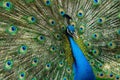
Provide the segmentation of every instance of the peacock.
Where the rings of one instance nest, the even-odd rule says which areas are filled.
[[[0,0],[0,80],[120,80],[120,0]]]

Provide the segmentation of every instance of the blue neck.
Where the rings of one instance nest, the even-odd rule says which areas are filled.
[[[73,67],[74,73],[75,77],[74,75],[74,80],[96,80],[92,69],[89,63],[85,57],[83,53],[72,37],[68,35],[68,38],[70,42],[71,50],[72,48],[72,53],[74,58],[74,62]]]

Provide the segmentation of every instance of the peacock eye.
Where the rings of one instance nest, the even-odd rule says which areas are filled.
[[[61,65],[63,65],[62,61],[60,64]]]
[[[35,17],[31,17],[31,21],[35,22],[33,21],[35,21]]]
[[[56,47],[53,45],[51,45],[50,48],[50,52],[52,52],[52,53],[56,51]]]
[[[98,3],[98,0],[94,0],[95,3]]]
[[[43,40],[45,38],[42,36],[40,36],[40,40]]]
[[[103,20],[102,19],[98,19],[98,21],[102,23]]]
[[[80,28],[80,30],[83,30],[83,28]]]
[[[105,18],[98,18],[97,23],[99,24],[103,24],[105,22]]]
[[[58,34],[55,36],[58,38],[60,38],[60,35]]]
[[[82,36],[81,34],[80,37],[83,41],[84,37],[83,34]]]
[[[92,46],[92,44],[90,42],[86,41],[84,41],[85,46],[90,49]]]
[[[75,22],[71,22],[71,26],[76,27],[76,23]]]
[[[50,1],[46,1],[46,4],[49,5],[50,5]]]
[[[50,6],[51,4],[51,0],[44,0],[44,2],[46,6]]]
[[[91,66],[92,65],[96,64],[95,63],[95,62],[92,58],[90,61]]]
[[[79,32],[80,34],[84,33],[85,29],[85,26],[80,26],[79,28]]]
[[[49,63],[48,65],[47,63],[47,67],[50,67]]]
[[[26,50],[26,47],[24,46],[21,47],[22,50]]]
[[[28,23],[32,23],[31,24],[36,22],[36,18],[33,16],[29,16],[28,19]]]
[[[112,73],[108,76],[113,77],[114,75]]]
[[[105,78],[105,73],[101,72],[99,74],[100,78]]]
[[[15,26],[11,26],[11,31],[14,31],[12,32],[16,31],[17,28]]]
[[[53,26],[57,23],[52,19],[50,19],[49,22],[50,25]]]
[[[97,34],[92,35],[96,38],[97,36]]]
[[[13,61],[12,60],[8,60],[5,62],[5,66],[4,66],[6,70],[10,70],[11,69],[13,65]]]
[[[101,4],[101,0],[93,0],[93,5],[96,6]]]
[[[55,50],[55,48],[53,47],[50,49]]]
[[[10,5],[10,2],[6,2],[6,7],[10,7],[11,3]]]
[[[66,29],[65,25],[60,25],[61,31],[63,31],[63,33]]]
[[[83,16],[83,13],[79,12],[78,15],[79,16]]]
[[[7,65],[11,65],[11,62],[9,61],[8,60]]]
[[[46,68],[48,71],[51,67],[51,64],[49,63],[46,64]]]
[[[24,74],[22,72],[21,77],[24,77]]]
[[[83,10],[79,10],[77,14],[78,18],[82,18],[84,15],[84,14]]]
[[[65,12],[61,7],[59,10],[60,15],[62,16],[66,13]]]
[[[37,63],[37,60],[35,58],[34,63]]]
[[[54,25],[55,23],[56,22],[52,21],[51,24]]]
[[[65,27],[62,27],[62,30],[65,30]]]
[[[89,42],[87,45],[88,46],[90,46]]]
[[[65,53],[65,51],[64,50],[60,50],[60,54],[62,57]]]
[[[117,79],[115,80],[119,80],[120,78],[117,74],[115,78]]]
[[[55,37],[57,40],[61,40],[61,35],[57,33],[56,32]]]
[[[102,51],[96,48],[95,47],[92,51],[92,52],[94,56],[98,56],[101,52]]]
[[[103,21],[104,20],[100,18],[99,20],[98,18],[98,23],[102,23]]]
[[[102,64],[98,64],[98,67],[101,68],[102,68],[103,65]]]
[[[25,78],[25,72],[20,72],[19,75],[19,80],[24,80]]]
[[[93,53],[96,54],[98,52],[95,50],[93,50]]]
[[[103,72],[99,72],[98,75],[101,79],[102,78],[104,77],[104,73]]]
[[[60,61],[59,63],[59,67],[63,67],[63,63],[64,65],[63,61]]]
[[[45,36],[41,35],[37,37],[37,41],[42,44],[43,43],[44,43],[46,39]]]
[[[8,1],[7,2],[3,2],[3,7],[7,10],[9,11],[12,7],[12,3]]]
[[[15,26],[10,26],[6,31],[11,35],[16,35],[17,31],[17,27]]]
[[[20,54],[26,54],[27,52],[27,46],[26,45],[22,45],[22,47],[21,45],[18,51]]]
[[[116,44],[115,43],[111,41],[112,42],[108,42],[108,47],[112,49],[116,48]]]
[[[71,69],[69,68],[67,68],[67,73],[71,73]]]
[[[17,30],[16,29],[16,27],[12,26],[11,29],[13,31]]]
[[[45,40],[45,37],[43,36],[39,36],[39,40],[42,40],[40,41]]]
[[[64,12],[63,11],[59,12],[62,14],[60,15],[64,15]]]
[[[93,33],[92,35],[92,39],[99,40],[100,38],[100,33]]]
[[[37,66],[38,62],[38,58],[33,58],[32,63],[33,66]]]
[[[36,63],[39,61],[36,59],[34,59],[33,62]]]
[[[104,74],[102,73],[98,74],[101,76],[104,76]]]

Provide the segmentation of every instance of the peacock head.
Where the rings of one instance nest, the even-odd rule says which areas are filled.
[[[69,36],[73,37],[77,37],[77,35],[75,31],[75,27],[71,25],[68,25],[66,31]]]
[[[68,25],[66,29],[67,35],[72,37],[76,37],[77,39],[77,37],[75,30],[75,26],[74,28],[75,24],[76,23],[71,23],[70,25],[70,20],[72,20],[72,19],[68,14],[64,14],[63,17],[65,17],[67,19],[67,23]]]
[[[75,32],[75,30],[74,26],[70,25],[68,26],[67,27],[67,33],[72,36]]]

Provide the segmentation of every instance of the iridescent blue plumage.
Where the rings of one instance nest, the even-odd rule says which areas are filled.
[[[72,50],[72,52],[74,59],[73,69],[74,71],[74,80],[95,80],[95,77],[91,67],[89,63],[81,50],[74,40],[71,35],[68,35],[69,41],[70,41],[70,45]],[[74,27],[73,26],[69,26],[68,25],[67,30],[74,33],[75,31]]]

